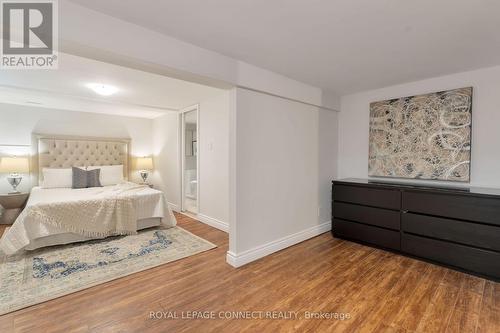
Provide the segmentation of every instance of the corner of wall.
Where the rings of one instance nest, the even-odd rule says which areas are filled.
[[[322,96],[321,105],[327,108],[334,110],[338,112],[341,110],[341,96],[338,95],[330,91],[323,89],[322,92]]]
[[[226,258],[226,262],[232,266],[237,268],[254,261],[276,252],[304,241],[311,238],[327,232],[331,230],[331,220],[301,231],[281,238],[270,242],[239,253],[237,253],[231,250],[227,251]]]

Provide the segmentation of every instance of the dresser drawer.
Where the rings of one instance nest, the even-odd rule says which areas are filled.
[[[340,219],[334,219],[332,228],[334,235],[373,244],[378,246],[395,250],[400,250],[400,234],[399,232],[366,225],[361,224]]]
[[[372,225],[396,230],[400,230],[400,212],[391,210],[370,207],[338,202],[334,202],[333,207],[333,211],[334,217],[347,220],[364,223]]]
[[[409,213],[402,214],[401,227],[403,231],[420,235],[456,242],[468,245],[480,247],[493,250],[500,251],[500,227],[479,224],[447,219]]]
[[[423,237],[406,234],[402,234],[401,247],[403,252],[420,257],[430,259],[435,261],[467,270],[499,279],[500,277],[500,253],[473,248],[444,241],[435,240]]]
[[[500,225],[500,199],[493,198],[459,195],[440,193],[432,193],[417,191],[412,191],[404,190],[402,196],[402,204],[403,210],[413,212],[452,218],[474,221],[492,224]]]
[[[369,188],[371,187],[351,186],[338,184],[334,184],[333,189],[333,200],[365,205],[397,210],[400,210],[401,200],[401,194],[399,190],[383,189]]]

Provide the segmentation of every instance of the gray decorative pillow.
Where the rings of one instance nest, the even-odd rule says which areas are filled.
[[[100,173],[101,169],[95,169],[91,170],[88,170],[86,171],[87,175],[87,187],[102,187],[101,183],[100,182]]]
[[[73,189],[86,188],[87,186],[87,171],[77,167],[72,167],[72,187]]]
[[[87,171],[77,167],[72,167],[72,188],[77,189],[91,187],[100,187],[102,186],[99,179],[100,173],[100,169],[96,169]]]

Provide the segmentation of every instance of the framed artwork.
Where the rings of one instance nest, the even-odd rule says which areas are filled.
[[[369,176],[452,181],[469,182],[470,176],[472,114],[472,87],[457,89],[375,102],[370,104],[369,155]]]

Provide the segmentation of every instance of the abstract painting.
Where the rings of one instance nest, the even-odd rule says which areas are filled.
[[[457,89],[370,103],[369,158],[369,176],[455,181],[468,182],[470,173],[472,105],[472,87]]]

